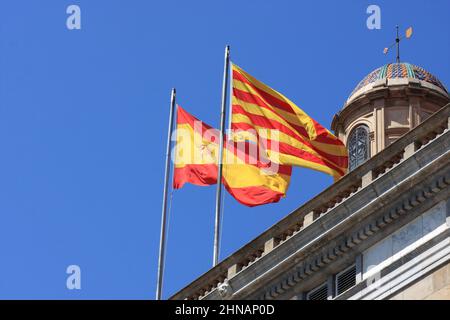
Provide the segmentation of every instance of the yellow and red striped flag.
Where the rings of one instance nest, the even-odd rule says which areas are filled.
[[[241,134],[235,134],[235,136],[251,140],[263,145],[270,160],[285,165],[292,165],[306,167],[326,173],[338,179],[347,172],[348,162],[347,150],[342,142],[325,128],[318,123],[282,94],[269,87],[256,79],[237,66],[233,64],[232,69],[232,105],[231,128],[235,130],[241,130]]]
[[[223,160],[223,182],[228,192],[239,202],[248,206],[255,206],[279,201],[286,194],[289,184],[292,170],[292,166],[275,164],[270,162],[266,162],[258,156],[258,152],[249,152],[254,149],[248,142],[238,145],[225,137]],[[217,180],[217,158],[219,147],[219,131],[202,122],[178,106],[177,117],[176,143],[175,150],[174,188],[179,189],[186,183],[203,186],[215,184]]]

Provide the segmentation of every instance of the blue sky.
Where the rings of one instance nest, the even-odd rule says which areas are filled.
[[[165,145],[170,89],[177,87],[179,105],[211,125],[218,127],[224,46],[230,43],[232,61],[287,96],[328,129],[332,118],[361,79],[374,68],[395,60],[395,54],[384,56],[381,50],[394,40],[396,23],[404,30],[412,24],[414,31],[412,39],[402,43],[402,60],[424,67],[450,86],[449,1],[226,1],[183,1],[45,0],[39,1],[1,0],[0,9],[0,299],[153,299],[155,294]],[[174,193],[169,229],[164,290],[163,296],[168,297],[210,268],[212,259],[215,187],[196,187],[188,185]],[[332,183],[332,178],[324,174],[296,167],[288,194],[280,203],[254,208],[243,207],[226,194],[225,198],[221,258],[229,255]],[[81,290],[67,290],[66,285],[66,267],[73,264],[81,267]],[[68,30],[66,9],[71,3],[81,7],[81,30]],[[381,7],[381,30],[368,30],[366,9],[372,3]]]

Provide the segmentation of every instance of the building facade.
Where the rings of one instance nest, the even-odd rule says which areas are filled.
[[[312,199],[291,213],[259,236],[174,295],[171,299],[283,299],[307,300],[342,299],[450,299],[450,97],[444,85],[434,76],[423,68],[407,63],[387,64],[373,71],[358,84],[338,114],[333,118],[332,127],[338,137],[346,143],[349,152],[350,172]]]

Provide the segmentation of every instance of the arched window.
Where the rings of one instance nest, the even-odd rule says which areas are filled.
[[[350,171],[354,169],[358,166],[366,161],[369,157],[370,152],[369,147],[369,128],[365,125],[360,125],[353,129],[349,137],[348,142],[349,164],[349,169]]]

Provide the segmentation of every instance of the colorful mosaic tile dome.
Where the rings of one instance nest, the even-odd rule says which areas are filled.
[[[413,78],[427,82],[432,84],[438,87],[447,92],[445,86],[433,75],[424,69],[420,67],[407,63],[391,63],[393,64],[388,64],[376,69],[367,75],[357,86],[353,91],[350,96],[351,97],[359,90],[365,86],[376,81],[380,79],[405,78]]]

